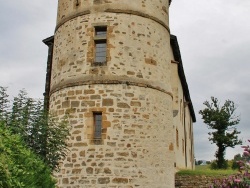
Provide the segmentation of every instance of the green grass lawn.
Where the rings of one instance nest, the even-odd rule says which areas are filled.
[[[199,165],[195,167],[195,170],[182,170],[178,172],[177,173],[177,174],[182,175],[200,175],[213,176],[228,175],[237,174],[238,172],[239,171],[230,169],[222,170],[211,170],[209,167],[209,165]]]

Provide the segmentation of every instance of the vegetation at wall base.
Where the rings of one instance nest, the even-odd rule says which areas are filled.
[[[5,188],[45,188],[43,187],[50,188],[55,188],[55,181],[51,175],[51,169],[36,155],[29,149],[25,145],[22,139],[19,135],[13,134],[6,126],[3,122],[0,122],[0,187]]]
[[[239,158],[239,161],[237,161],[239,168],[238,170],[233,170],[233,168],[229,169],[223,169],[225,170],[217,169],[218,170],[211,169],[211,165],[197,166],[196,170],[193,171],[189,170],[183,170],[178,172],[177,174],[181,176],[181,175],[186,176],[212,176],[214,181],[212,182],[211,183],[210,188],[250,188],[250,147],[248,144],[247,146],[243,146],[241,147],[245,150],[244,151],[242,156],[239,154],[234,157],[234,160]],[[234,167],[234,164],[232,160],[232,167]]]
[[[58,122],[45,111],[43,107],[43,101],[29,98],[25,90],[21,90],[11,103],[6,92],[7,88],[0,86],[0,188],[20,188],[24,187],[35,188],[51,188],[55,187],[55,182],[51,176],[53,171],[59,170],[59,161],[63,159],[67,153],[67,139],[69,135],[69,128],[68,123],[65,118],[62,121]]]
[[[203,165],[201,166],[197,165],[195,169],[196,170],[181,170],[176,173],[179,175],[187,175],[194,176],[199,175],[212,176],[216,177],[230,175],[236,174],[239,172],[236,170],[228,169],[212,170],[210,167],[210,165]]]

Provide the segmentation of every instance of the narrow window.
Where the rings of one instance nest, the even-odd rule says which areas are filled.
[[[96,37],[105,37],[106,39],[107,31],[107,27],[105,26],[98,26],[96,27],[95,28],[95,33]]]
[[[106,40],[105,42],[103,41],[99,41],[96,43],[96,47],[95,60],[96,63],[105,63],[106,61]]]
[[[182,139],[182,148],[183,152],[182,150],[183,154],[184,155],[185,148],[184,147],[184,139]]]
[[[93,114],[94,120],[94,143],[97,144],[101,144],[102,138],[102,113],[98,112],[96,112]]]
[[[178,129],[176,129],[176,144],[178,148],[179,146],[179,136]]]
[[[180,120],[182,120],[182,98],[180,101]]]
[[[97,26],[99,27],[95,27],[95,39],[94,37],[95,44],[95,60],[94,64],[97,65],[106,65],[107,53],[107,27],[105,26]]]

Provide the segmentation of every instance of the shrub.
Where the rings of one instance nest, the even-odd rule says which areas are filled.
[[[19,135],[13,134],[8,130],[4,123],[0,121],[0,187],[7,188],[27,188],[25,187],[34,188],[55,188],[55,182],[51,175],[51,170],[44,164],[42,160],[38,157],[30,150],[26,148],[24,143]]]
[[[241,160],[237,162],[240,168],[239,169],[239,174],[233,176],[229,176],[228,178],[220,180],[215,180],[213,184],[212,186],[211,184],[211,188],[250,188],[250,172],[249,174],[250,166],[250,159],[249,161],[250,153],[250,146],[248,145],[246,146],[242,146],[242,147],[244,150],[242,160]],[[249,141],[250,143],[250,140],[248,140]]]
[[[11,104],[8,99],[7,88],[0,86],[0,119],[9,129],[14,134],[18,135],[22,138],[23,142],[32,152],[38,156],[53,170],[58,171],[59,169],[59,161],[63,160],[67,154],[68,150],[67,138],[70,136],[68,124],[66,117],[60,121],[58,121],[53,117],[49,115],[44,108],[44,101],[30,98],[25,90],[20,91],[17,97],[16,96]]]
[[[236,154],[234,157],[233,161],[232,159],[232,163],[231,168],[233,169],[237,169],[238,171],[240,167],[238,161],[245,160],[250,160],[250,156],[246,157],[246,156],[240,154]]]
[[[219,169],[218,165],[218,161],[216,160],[214,161],[212,161],[210,165],[210,167],[212,170],[223,169],[227,169],[229,167],[228,162],[226,159],[220,167]]]

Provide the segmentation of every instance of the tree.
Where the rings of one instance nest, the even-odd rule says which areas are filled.
[[[68,124],[66,117],[59,123],[52,117],[51,117],[46,113],[48,112],[41,112],[41,113],[37,118],[33,125],[33,128],[31,133],[30,136],[31,137],[30,142],[28,142],[30,148],[37,154],[43,158],[45,162],[49,165],[51,169],[55,170],[59,170],[59,161],[60,161],[65,158],[66,155],[68,150],[67,144],[66,140],[69,135],[69,131]]]
[[[7,120],[9,112],[8,113],[9,106],[9,102],[7,92],[6,94],[7,88],[5,87],[0,86],[0,121],[8,122],[7,121]]]
[[[238,163],[238,161],[242,160],[242,158],[241,154],[236,154],[238,155],[234,155],[234,159],[232,160],[232,164],[231,168],[235,170],[235,169],[239,169],[240,167]]]
[[[12,105],[10,105],[7,99],[6,88],[0,87],[0,119],[6,119],[5,125],[10,129],[12,133],[20,135],[26,146],[42,159],[52,170],[58,170],[59,161],[63,159],[66,155],[67,151],[67,144],[66,140],[69,135],[69,131],[68,124],[65,117],[61,122],[57,121],[52,117],[45,111],[43,105],[43,101],[30,98],[25,90],[21,90],[18,95],[18,96],[14,98]]]
[[[208,125],[208,128],[214,130],[213,132],[209,132],[209,140],[213,143],[215,143],[218,148],[215,154],[216,160],[217,168],[221,169],[227,167],[226,161],[224,157],[225,157],[225,152],[227,147],[231,147],[233,148],[237,145],[242,144],[242,142],[238,137],[239,131],[237,131],[236,125],[240,123],[239,115],[238,117],[235,113],[236,109],[234,102],[230,100],[226,100],[222,107],[220,104],[217,98],[211,97],[211,102],[207,101],[206,100],[203,104],[206,106],[205,109],[199,111],[199,112],[202,116],[204,123]]]
[[[51,188],[55,187],[55,181],[50,174],[52,173],[50,168],[44,164],[44,162],[30,150],[26,147],[21,138],[20,135],[14,134],[10,131],[3,121],[0,121],[0,187],[7,188],[11,188],[15,187],[20,188],[27,188],[25,187],[34,188],[39,188],[46,187]]]
[[[197,165],[201,165],[203,162],[203,160],[198,160],[197,163]]]

